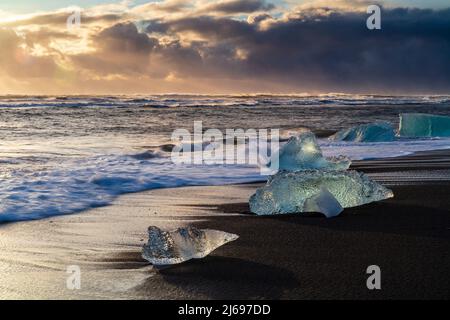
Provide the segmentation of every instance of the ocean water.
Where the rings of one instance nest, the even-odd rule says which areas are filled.
[[[264,180],[258,167],[247,165],[175,165],[170,158],[171,133],[176,129],[193,130],[194,121],[203,121],[203,129],[216,128],[221,130],[239,128],[248,129],[279,128],[284,135],[309,128],[322,137],[342,128],[375,121],[390,121],[398,125],[398,113],[417,112],[450,115],[450,96],[372,96],[330,94],[317,96],[300,95],[296,96],[273,96],[263,95],[241,96],[188,96],[176,95],[154,96],[38,96],[0,96],[0,223],[43,218],[55,215],[76,213],[89,208],[108,204],[120,194],[158,188],[194,185],[213,185]],[[353,159],[367,159],[389,157],[408,154],[417,151],[450,148],[450,139],[403,139],[395,142],[375,143],[359,143],[329,142],[324,138],[319,141],[326,155],[346,155]]]

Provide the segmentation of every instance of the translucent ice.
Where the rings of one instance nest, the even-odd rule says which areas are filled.
[[[363,174],[355,171],[331,171],[307,170],[294,172],[284,171],[280,171],[275,175],[270,177],[266,185],[258,189],[255,194],[250,197],[250,208],[252,212],[261,215],[266,215],[296,213],[309,212],[311,209],[311,202],[318,204],[327,203],[327,201],[317,200],[323,198],[320,194],[325,187],[339,203],[341,207],[346,208],[360,205],[393,197],[393,192],[385,187],[373,181]]]
[[[405,137],[450,137],[450,117],[446,116],[433,115],[429,114],[411,113],[407,113],[405,114],[400,114],[400,118],[399,135]]]
[[[203,258],[219,247],[238,238],[237,235],[217,230],[205,229],[201,230],[193,227],[179,228],[173,231],[164,231],[153,225],[148,228],[149,239],[147,244],[143,246],[142,257],[154,265],[169,265],[181,263],[196,258]]]
[[[316,212],[324,214],[328,218],[330,218],[338,215],[344,210],[340,204],[334,196],[324,187],[322,187],[318,194],[316,194],[309,198],[305,200],[303,208],[303,212]]]
[[[296,136],[291,137],[285,145],[280,148],[279,152],[274,156],[279,158],[279,169],[293,171],[297,170],[318,169],[341,170],[347,170],[352,162],[347,158],[342,156],[335,158],[325,158],[317,142],[315,135],[311,132],[307,132]]]
[[[365,124],[345,129],[344,129],[331,136],[329,139],[336,141],[342,141],[365,142],[384,142],[391,141],[395,140],[395,133],[394,128],[391,123],[387,122],[379,122],[375,123]]]

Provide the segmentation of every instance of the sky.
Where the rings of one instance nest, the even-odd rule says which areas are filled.
[[[86,8],[101,4],[115,3],[114,1],[108,0],[41,0],[38,1],[34,0],[5,0],[0,3],[0,10],[16,13],[28,13],[41,10],[53,10],[74,5]],[[444,8],[449,6],[449,0],[392,0],[388,3],[398,6],[405,6],[425,8]],[[300,4],[308,1],[301,1],[303,0],[295,1],[287,1],[277,0],[271,2],[276,4],[287,3],[292,3],[296,2]],[[148,0],[135,0],[129,2],[132,4],[137,5],[149,2]],[[159,2],[162,0],[154,1],[155,2]]]
[[[192,93],[215,94],[246,93],[323,93],[330,92],[396,94],[450,94],[450,4],[448,0],[395,0],[390,1],[356,0],[167,0],[156,1],[72,0],[3,0],[0,4],[0,94],[67,94]],[[381,30],[368,30],[366,26],[367,7],[373,3],[381,6]],[[81,25],[67,25],[67,20],[75,11],[80,9]]]

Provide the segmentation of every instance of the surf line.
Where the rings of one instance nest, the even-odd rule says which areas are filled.
[[[179,307],[178,314],[181,315],[202,315],[208,318],[211,314],[213,307],[208,307],[196,306],[194,307],[187,304],[184,305],[186,306],[183,306]]]

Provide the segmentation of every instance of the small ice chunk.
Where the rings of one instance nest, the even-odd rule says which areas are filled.
[[[400,114],[399,135],[403,137],[450,137],[450,117],[448,116],[433,115],[429,114],[413,113]]]
[[[305,200],[303,208],[303,212],[316,212],[324,214],[328,218],[334,217],[340,214],[344,210],[340,204],[334,196],[324,187],[322,187],[319,193],[314,195],[311,197]]]
[[[317,142],[315,135],[311,132],[307,132],[296,136],[291,137],[285,145],[281,147],[278,153],[273,156],[279,158],[279,169],[293,171],[299,170],[316,169],[345,170],[349,168],[351,161],[347,158],[343,156],[336,158],[325,158]]]
[[[377,122],[375,123],[365,124],[357,126],[342,130],[329,137],[329,140],[340,141],[365,142],[386,142],[395,140],[395,133],[394,128],[392,124],[388,122]]]
[[[143,246],[142,257],[154,265],[158,266],[163,265],[169,265],[181,263],[193,259],[203,258],[219,247],[238,238],[238,235],[233,234],[217,230],[205,229],[198,229],[194,227],[179,228],[173,231],[164,231],[153,225],[148,228],[149,239],[147,244]]]
[[[362,173],[355,171],[334,171],[306,170],[293,172],[285,171],[280,171],[275,175],[270,177],[266,185],[256,190],[256,193],[250,197],[250,210],[258,215],[267,215],[297,213],[305,212],[305,202],[309,199],[312,198],[306,205],[307,210],[311,204],[318,201],[314,197],[321,193],[322,188],[326,188],[340,204],[344,208],[359,206],[365,204],[386,199],[393,197],[393,192],[385,187],[374,181]]]

